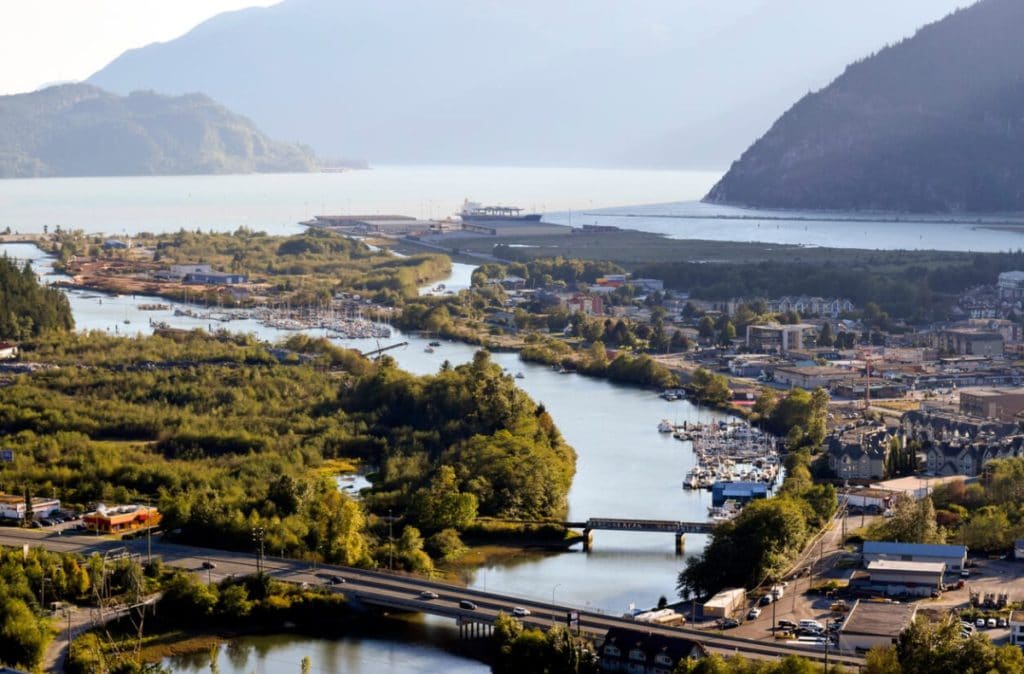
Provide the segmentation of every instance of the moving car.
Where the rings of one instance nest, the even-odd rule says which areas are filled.
[[[426,590],[419,593],[419,598],[425,600],[430,600],[437,599],[439,595],[432,591]]]
[[[215,569],[216,567],[215,563],[211,561],[207,560],[202,562],[201,567],[204,569]]]
[[[731,618],[727,618],[721,620],[719,624],[720,629],[730,629],[738,627],[741,624],[736,620]]]
[[[473,602],[468,600],[462,599],[459,603],[460,608],[471,610],[475,610],[479,607]]]
[[[523,617],[531,615],[530,610],[522,607],[514,607],[513,612],[512,610],[513,615],[519,617]]]

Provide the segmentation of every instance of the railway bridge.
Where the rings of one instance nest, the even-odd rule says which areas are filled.
[[[591,550],[593,542],[593,531],[598,530],[640,532],[669,533],[675,535],[675,548],[676,554],[682,554],[684,549],[684,538],[686,534],[707,534],[713,530],[715,523],[686,521],[603,517],[599,518],[591,518],[585,521],[565,522],[566,527],[574,529],[583,529],[583,548],[587,553]]]

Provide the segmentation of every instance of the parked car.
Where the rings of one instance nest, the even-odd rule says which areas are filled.
[[[513,615],[519,617],[523,617],[531,615],[531,611],[523,607],[513,607]]]
[[[997,620],[994,618],[988,618],[987,621],[987,627],[991,629],[992,628],[996,628],[997,626]]]
[[[788,640],[793,639],[795,635],[791,632],[787,630],[783,630],[775,632],[774,637],[775,639],[784,640]]]
[[[459,604],[460,608],[471,610],[475,610],[479,607],[473,602],[465,599],[464,600],[460,600]]]
[[[759,601],[760,605],[765,606],[769,605],[775,600],[774,596],[770,594],[765,594],[767,595],[762,596]]]
[[[1008,626],[1008,623],[1006,619],[1001,617],[1000,619],[999,617],[997,623],[999,628],[1004,628]]]
[[[201,567],[204,569],[214,569],[216,568],[216,564],[211,561],[207,560],[202,562]]]
[[[419,593],[419,598],[425,600],[430,600],[437,599],[439,595],[435,592],[427,590],[425,590]]]
[[[824,630],[822,629],[811,627],[799,627],[793,632],[799,637],[819,637],[824,635]]]
[[[796,622],[786,619],[781,619],[777,621],[778,626],[785,629],[794,629],[798,626]]]
[[[986,624],[986,622],[984,618],[978,617],[975,622],[975,626],[979,628],[985,628]]]
[[[730,629],[738,627],[740,624],[738,620],[730,618],[726,618],[721,620],[719,624],[720,629]]]
[[[747,615],[747,620],[753,620],[759,617],[761,613],[761,609],[754,607],[750,609]]]

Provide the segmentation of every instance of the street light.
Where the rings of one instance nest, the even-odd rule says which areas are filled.
[[[552,596],[551,600],[552,610],[552,621],[557,621],[557,608],[555,604],[555,594],[556,590],[560,587],[561,583],[556,583],[552,589]]]
[[[388,559],[389,557],[389,571],[393,571],[393,520],[392,511],[389,507],[388,512],[389,536]]]

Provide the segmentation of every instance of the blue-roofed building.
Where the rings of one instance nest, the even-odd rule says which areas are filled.
[[[712,506],[722,506],[727,500],[733,500],[740,504],[745,504],[754,499],[767,498],[768,486],[761,482],[717,482],[712,485]]]
[[[958,545],[923,544],[880,541],[864,541],[862,549],[863,562],[866,567],[870,562],[879,560],[917,562],[943,562],[948,570],[962,570],[966,562],[967,552],[966,546]]]

